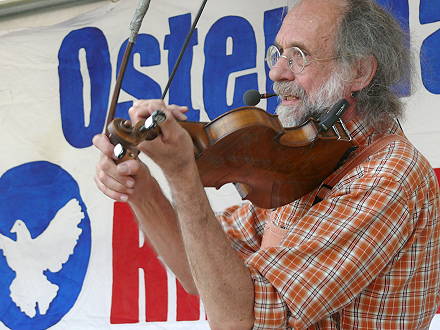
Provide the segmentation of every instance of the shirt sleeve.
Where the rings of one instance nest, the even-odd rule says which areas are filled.
[[[266,218],[269,210],[257,208],[249,203],[245,203],[240,206],[233,206],[227,209],[222,213],[216,214],[217,218],[222,226],[224,231],[230,240],[233,247],[239,254],[243,260],[245,260],[260,248]]]
[[[251,272],[255,287],[255,322],[254,329],[285,328],[287,321],[293,328],[305,328],[331,315],[352,302],[377,277],[384,272],[408,240],[415,227],[410,218],[408,195],[404,187],[391,176],[363,175],[341,185],[326,199],[312,207],[305,215],[292,221],[286,237],[279,246],[261,249],[249,255],[246,262]]]

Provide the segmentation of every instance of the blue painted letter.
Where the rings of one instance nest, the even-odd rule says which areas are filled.
[[[102,31],[96,28],[83,28],[69,33],[64,39],[62,43],[58,54],[59,64],[59,80],[60,102],[62,125],[64,135],[68,143],[77,148],[85,148],[91,146],[93,136],[102,131],[107,110],[111,75],[111,67],[107,41]],[[79,53],[81,49],[85,49],[88,70],[90,79],[91,96],[90,125],[85,127],[83,79],[80,68],[80,64]]]
[[[189,121],[199,121],[200,115],[199,110],[195,110],[192,106],[191,95],[191,68],[193,57],[193,46],[197,44],[197,29],[193,35],[184,54],[169,91],[169,103],[188,106],[189,110],[186,114]],[[169,75],[170,75],[179,55],[182,45],[191,26],[191,14],[180,15],[178,16],[169,18],[170,34],[165,37],[164,47],[168,52],[168,63]]]
[[[255,34],[250,23],[241,17],[233,16],[229,16],[220,19],[212,26],[206,37],[204,52],[205,52],[205,66],[203,78],[204,102],[206,110],[210,119],[214,119],[228,110],[243,106],[242,96],[249,89],[258,89],[257,77],[256,73],[246,75],[236,78],[232,105],[227,105],[226,95],[228,80],[231,73],[256,67],[256,45]],[[229,55],[227,47],[228,39],[232,42],[232,49]]]
[[[144,34],[139,34],[136,42],[133,47],[130,59],[128,61],[127,66],[122,85],[122,90],[133,96],[137,99],[150,99],[154,98],[159,99],[161,96],[161,90],[160,85],[151,78],[135,69],[133,58],[135,54],[140,54],[140,66],[143,67],[158,65],[160,64],[160,48],[157,39],[150,35]],[[116,117],[123,118],[128,118],[128,108],[132,105],[132,101],[128,101],[117,104]],[[121,47],[118,57],[117,71],[118,73],[122,60],[128,41],[127,39]]]

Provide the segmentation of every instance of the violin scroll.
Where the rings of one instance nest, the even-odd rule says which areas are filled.
[[[119,163],[131,159],[136,159],[139,153],[138,149],[135,147],[144,140],[154,140],[160,133],[160,128],[159,124],[166,119],[165,113],[161,110],[157,110],[148,118],[140,121],[133,126],[129,120],[119,118],[115,118],[108,126],[108,137],[110,141],[114,146],[114,155],[117,159],[116,162]]]

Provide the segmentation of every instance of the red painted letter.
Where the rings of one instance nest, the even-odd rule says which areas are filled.
[[[113,282],[111,314],[110,321],[113,324],[130,323],[139,323],[139,268],[143,268],[145,276],[146,316],[147,321],[152,322],[167,321],[167,305],[168,301],[167,282],[167,277],[165,269],[157,258],[152,248],[146,243],[141,247],[139,247],[139,230],[128,204],[116,202],[114,208],[113,231]]]

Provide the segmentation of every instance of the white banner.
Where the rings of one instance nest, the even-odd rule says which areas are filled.
[[[109,200],[98,191],[93,180],[98,153],[91,143],[92,136],[102,131],[116,76],[129,33],[129,24],[135,11],[136,1],[119,1],[53,26],[22,30],[0,34],[0,121],[1,125],[0,206],[0,329],[127,329],[136,328],[165,329],[208,329],[205,313],[198,298],[185,293],[171,273],[167,272],[140,235],[126,205]],[[271,85],[265,70],[264,55],[266,47],[273,42],[286,4],[285,0],[267,0],[241,1],[224,0],[208,3],[166,100],[170,102],[189,106],[191,120],[209,121],[228,110],[244,105],[241,97],[247,89],[269,90]],[[440,168],[440,96],[440,68],[438,59],[440,50],[440,4],[426,1],[389,0],[380,2],[390,5],[410,32],[416,55],[423,51],[423,60],[418,67],[415,95],[408,99],[407,120],[402,123],[408,137],[424,154],[435,168]],[[153,1],[144,20],[129,63],[119,99],[117,117],[125,117],[133,99],[159,98],[201,1]],[[230,185],[218,191],[208,190],[213,209],[219,210],[239,200],[238,195]],[[258,105],[273,112],[277,100],[271,100]],[[168,190],[159,170],[155,167],[154,172]],[[437,317],[431,328],[440,328]]]

